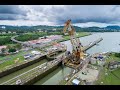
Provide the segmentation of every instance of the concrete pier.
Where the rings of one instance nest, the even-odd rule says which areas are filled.
[[[103,40],[103,38],[99,38],[99,39],[90,44],[86,46],[84,46],[83,51],[85,51],[89,49],[98,43]]]

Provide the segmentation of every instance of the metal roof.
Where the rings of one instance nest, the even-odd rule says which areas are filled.
[[[75,79],[71,82],[77,85],[81,82],[77,79]]]

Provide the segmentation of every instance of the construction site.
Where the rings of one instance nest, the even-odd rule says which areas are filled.
[[[71,25],[71,20],[69,20],[65,22],[65,24],[63,30],[64,35],[68,34],[70,38],[70,40],[72,47],[72,52],[68,51],[67,50],[67,46],[63,44],[59,43],[57,43],[53,37],[57,38],[55,39],[60,39],[61,37],[62,36],[58,37],[54,35],[49,37],[51,40],[48,39],[35,40],[23,43],[22,44],[27,47],[28,46],[34,48],[39,48],[39,51],[31,51],[34,55],[27,54],[23,57],[27,59],[23,62],[15,64],[14,64],[3,70],[1,70],[0,75],[0,85],[31,85],[48,75],[48,74],[53,72],[56,69],[61,66],[64,68],[64,67],[68,67],[72,69],[71,70],[70,73],[65,76],[64,79],[59,81],[60,82],[55,84],[58,85],[93,85],[99,75],[100,69],[100,67],[98,66],[104,65],[105,61],[104,58],[104,54],[91,55],[88,53],[86,53],[87,50],[92,47],[96,45],[104,39],[100,37],[100,38],[85,46],[83,46],[79,38],[76,37],[76,32],[72,24]],[[55,41],[50,44],[47,43],[51,41],[52,39],[53,42],[53,40]],[[46,43],[41,44],[41,43],[46,40],[47,40]],[[96,60],[99,58],[101,60]],[[17,62],[19,59],[15,61]],[[41,45],[42,47],[38,46]],[[36,43],[36,47],[35,45]]]
[[[56,5],[41,5],[0,5],[0,85],[59,85],[57,86],[66,85],[81,85],[92,85],[90,86],[97,85],[120,85],[120,21],[119,17],[120,11],[120,6],[116,5]],[[61,2],[60,0],[56,2]]]

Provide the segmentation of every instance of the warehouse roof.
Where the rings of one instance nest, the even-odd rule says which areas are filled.
[[[80,81],[78,79],[74,79],[72,82],[73,84],[78,85],[79,85]]]

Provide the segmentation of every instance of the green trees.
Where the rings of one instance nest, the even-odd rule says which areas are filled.
[[[21,35],[15,38],[20,41],[25,41],[37,39],[40,37],[36,35],[29,35],[25,34],[27,35]]]
[[[10,53],[11,52],[15,52],[16,50],[14,46],[8,45],[7,46],[8,52]]]
[[[22,48],[21,44],[16,44],[14,47],[19,50]]]
[[[14,48],[10,48],[8,51],[9,53],[12,52],[16,52],[16,49]]]
[[[13,52],[17,50],[20,50],[22,48],[21,44],[16,44],[14,45],[7,45],[7,48],[9,52]]]
[[[120,53],[115,53],[115,56],[120,58]]]
[[[22,35],[19,36],[14,39],[21,41],[26,41],[38,39],[39,37],[46,36],[48,34],[45,32],[40,32],[42,33],[39,32],[35,33],[37,32],[33,33],[30,33]]]
[[[0,45],[11,44],[12,42],[10,38],[12,37],[8,36],[6,37],[0,37]]]
[[[11,37],[15,35],[16,34],[0,34],[0,45],[12,44],[14,42],[11,41]]]

